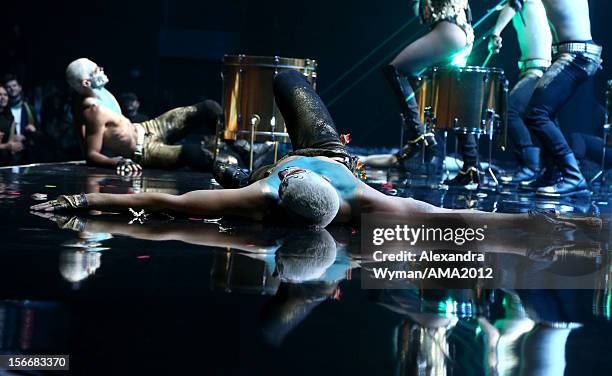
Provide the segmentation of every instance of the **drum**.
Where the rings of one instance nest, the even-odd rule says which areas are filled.
[[[503,70],[495,68],[488,68],[467,66],[463,68],[455,67],[434,67],[431,72],[431,100],[432,114],[435,119],[435,128],[442,129],[451,129],[459,133],[472,134],[485,134],[491,132],[493,127],[488,126],[494,121],[500,122],[505,128],[507,108],[507,96],[508,84]]]
[[[225,127],[223,131],[224,140],[246,139],[251,140],[251,131],[254,130],[254,142],[277,141],[286,143],[290,142],[283,119],[274,101],[273,88],[273,81],[276,74],[282,71],[291,70],[296,70],[304,74],[309,82],[315,86],[317,64],[315,60],[294,58],[236,55],[226,55],[223,60],[223,103],[225,119]]]

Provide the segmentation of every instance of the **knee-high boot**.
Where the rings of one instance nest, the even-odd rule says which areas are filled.
[[[536,195],[546,197],[587,196],[591,194],[586,181],[580,170],[578,163],[573,153],[572,153],[561,156],[554,156],[555,163],[561,173],[561,178],[553,185],[539,188],[536,192]]]
[[[385,76],[398,100],[408,140],[403,149],[399,152],[397,156],[399,160],[411,158],[423,149],[424,144],[428,150],[436,146],[436,141],[434,135],[430,133],[426,133],[425,127],[422,123],[419,114],[418,105],[416,101],[414,91],[407,79],[400,74],[394,66],[389,65],[382,69]],[[427,154],[434,155],[429,150]]]

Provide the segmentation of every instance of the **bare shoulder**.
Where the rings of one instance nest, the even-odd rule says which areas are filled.
[[[94,98],[88,97],[83,99],[82,104],[82,112],[85,119],[89,123],[95,120],[100,116],[101,112],[101,107]]]
[[[269,184],[264,179],[256,182],[245,187],[235,191],[243,198],[248,198],[254,202],[260,203],[267,202],[276,202],[278,199],[278,192],[272,190]]]
[[[434,213],[439,211],[440,209],[430,204],[410,198],[386,195],[367,185],[363,184],[360,188],[358,198],[362,213],[371,213],[375,212],[380,213],[398,214],[398,215],[422,213]]]
[[[98,102],[96,98],[92,96],[83,96],[80,101],[84,108],[85,107],[90,107],[92,106],[97,105]]]
[[[90,126],[103,125],[107,123],[114,123],[119,124],[121,121],[121,116],[109,110],[103,106],[94,98],[87,98],[83,100],[83,116],[87,125]]]

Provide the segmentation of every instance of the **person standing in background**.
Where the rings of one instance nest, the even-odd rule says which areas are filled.
[[[457,54],[470,51],[474,40],[474,34],[471,25],[471,12],[467,0],[418,0],[413,2],[414,11],[420,16],[422,23],[430,29],[428,33],[410,44],[395,57],[388,66],[382,70],[392,88],[398,102],[408,141],[404,147],[396,156],[399,161],[411,158],[425,147],[426,159],[433,156],[433,149],[436,144],[434,134],[426,132],[425,125],[421,121],[413,87],[409,81],[408,77],[417,77],[423,70],[436,65],[449,65]],[[477,154],[465,161],[467,168],[476,164]],[[475,138],[466,136],[461,144],[475,144]]]
[[[12,114],[9,107],[9,97],[5,88],[0,85],[0,165],[6,165],[10,163],[13,154],[21,152],[23,148],[23,145],[21,141],[21,137],[17,137],[15,134],[15,125]]]
[[[502,47],[502,40],[501,33],[511,21],[516,32],[521,55],[517,65],[520,71],[519,80],[510,92],[508,100],[508,134],[516,149],[516,156],[519,166],[513,175],[502,177],[502,181],[511,184],[519,184],[527,189],[537,177],[540,170],[540,150],[534,144],[529,131],[523,119],[529,101],[540,79],[551,64],[552,33],[549,26],[545,8],[541,0],[525,0],[522,4],[510,1],[501,11],[491,35],[488,48],[493,53],[498,54]],[[551,163],[547,163],[549,170]],[[520,14],[516,11],[520,9]]]
[[[21,151],[13,154],[11,159],[11,164],[27,164],[33,162],[35,158],[34,154],[36,145],[37,129],[33,110],[31,105],[27,103],[23,96],[23,89],[16,75],[8,74],[4,79],[4,85],[9,97],[9,104],[15,126],[15,135],[22,136],[21,141],[24,147]]]
[[[537,196],[550,198],[587,196],[591,194],[589,187],[579,167],[578,162],[564,135],[554,122],[555,117],[580,86],[594,75],[600,67],[602,47],[592,41],[588,0],[543,0],[548,19],[553,28],[553,63],[540,79],[531,98],[524,118],[527,126],[540,142],[544,158],[551,158],[552,164],[560,173],[545,174],[541,176],[549,180],[538,179],[533,186]]]
[[[126,92],[119,95],[119,102],[123,113],[128,119],[134,123],[141,123],[149,120],[151,118],[146,115],[139,112],[140,108],[140,102],[138,96],[134,93],[130,92]]]

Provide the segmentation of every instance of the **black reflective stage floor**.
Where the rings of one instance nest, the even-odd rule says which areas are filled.
[[[47,218],[31,214],[28,208],[35,200],[73,192],[157,192],[180,193],[190,190],[214,188],[209,175],[189,172],[172,173],[148,170],[139,178],[122,178],[108,172],[70,163],[0,170],[0,237],[0,351],[4,354],[70,354],[72,374],[140,374],[349,375],[530,375],[597,375],[610,374],[612,345],[612,270],[591,290],[462,290],[458,291],[362,290],[359,229],[340,227],[317,233],[225,220],[209,223],[201,218],[173,218],[161,215],[142,221],[135,216],[104,215],[90,216],[84,220],[60,216]],[[456,192],[438,189],[434,181],[399,178],[395,173],[369,172],[374,186],[390,194],[409,195],[441,206],[459,208],[471,207],[489,211],[517,212],[539,207],[611,218],[610,195],[598,193],[590,201],[539,201],[510,192],[489,190]],[[576,255],[582,264],[609,265],[610,234],[606,232],[590,237],[592,252]],[[542,263],[542,270],[565,260],[552,251],[521,256]]]

